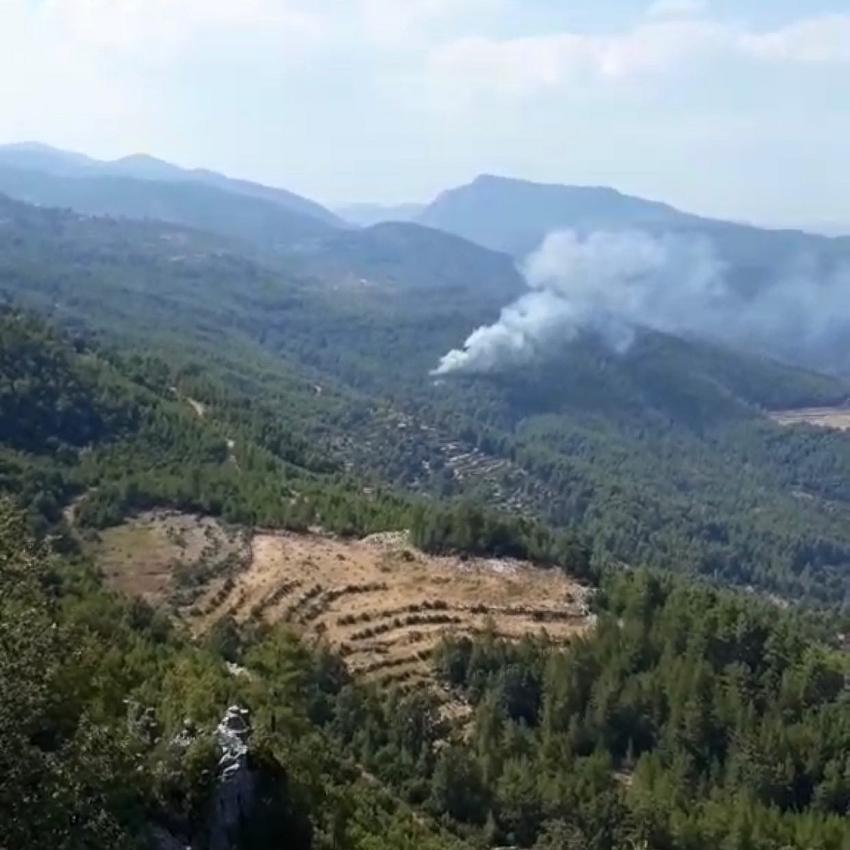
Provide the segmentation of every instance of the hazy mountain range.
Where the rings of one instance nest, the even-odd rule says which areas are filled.
[[[397,207],[359,204],[333,211],[286,190],[232,178],[207,170],[182,168],[143,154],[106,162],[35,143],[0,146],[0,192],[29,203],[70,208],[85,214],[159,220],[220,234],[251,251],[309,275],[338,275],[358,281],[439,286],[463,276],[505,294],[504,311],[472,341],[460,339],[441,369],[495,370],[546,354],[550,344],[588,328],[600,333],[616,347],[627,345],[636,326],[687,336],[693,335],[775,356],[803,366],[839,371],[850,369],[850,358],[842,342],[850,326],[850,238],[831,238],[790,230],[771,230],[709,219],[678,210],[667,204],[622,194],[612,188],[548,185],[488,175],[444,192],[427,205],[408,204]],[[523,296],[524,281],[510,266],[519,264],[531,291]]]
[[[60,150],[37,142],[26,142],[0,146],[0,164],[62,177],[91,178],[108,176],[160,182],[196,183],[217,188],[238,195],[272,202],[286,209],[338,226],[344,224],[339,218],[319,204],[284,189],[274,188],[249,181],[231,178],[207,169],[186,169],[145,154],[134,154],[111,161],[96,160],[82,154]]]

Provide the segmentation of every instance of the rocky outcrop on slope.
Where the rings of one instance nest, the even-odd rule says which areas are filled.
[[[218,779],[212,799],[209,826],[209,850],[231,850],[236,844],[241,824],[248,818],[255,803],[257,784],[257,777],[249,764],[249,740],[251,732],[250,716],[248,710],[235,705],[229,707],[214,733],[221,753],[218,765]]]
[[[206,774],[212,779],[210,797],[203,811],[197,812],[197,819],[184,813],[166,815],[163,822],[151,826],[151,839],[157,850],[234,850],[238,847],[242,830],[256,809],[260,790],[261,779],[259,771],[251,764],[250,739],[252,730],[249,710],[233,704],[226,711],[212,734],[218,753],[218,759],[214,768]],[[178,733],[171,739],[170,744],[178,765],[182,763],[190,748],[206,737],[190,719],[186,719]],[[151,724],[151,713],[138,708],[132,715],[135,726],[147,732]]]

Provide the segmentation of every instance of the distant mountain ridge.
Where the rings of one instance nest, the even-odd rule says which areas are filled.
[[[506,295],[501,308],[523,293],[521,277],[510,264],[537,249],[548,234],[568,228],[583,236],[595,233],[638,235],[644,246],[654,246],[670,279],[656,292],[637,293],[652,309],[632,321],[662,330],[688,332],[816,370],[850,374],[850,356],[843,341],[850,330],[850,300],[842,297],[850,271],[850,238],[832,238],[791,230],[773,230],[706,218],[609,188],[544,184],[484,174],[467,185],[444,191],[422,211],[414,204],[391,207],[364,204],[345,207],[350,223],[308,200],[282,190],[201,170],[188,170],[141,153],[108,163],[34,143],[0,146],[0,193],[40,206],[67,207],[84,214],[161,221],[224,236],[257,258],[322,279],[344,280],[361,292],[362,284],[441,291],[471,282],[480,290]],[[464,341],[461,337],[448,345],[453,350]],[[680,287],[686,277],[694,291]]]
[[[517,256],[526,254],[538,245],[547,232],[558,227],[572,227],[591,230],[604,227],[678,224],[701,221],[698,217],[683,213],[666,204],[622,194],[613,188],[545,184],[486,174],[477,177],[470,184],[443,191],[416,219],[421,223],[449,231],[496,250],[506,251]]]
[[[24,169],[64,177],[88,178],[100,176],[113,176],[161,182],[187,182],[210,186],[238,195],[269,201],[298,214],[312,217],[328,225],[340,227],[346,224],[329,210],[317,203],[287,190],[227,176],[214,171],[199,168],[187,169],[146,154],[134,154],[110,161],[101,161],[82,154],[61,150],[35,141],[0,146],[0,165]]]
[[[119,176],[96,172],[89,176],[67,176],[0,164],[0,192],[20,201],[44,207],[67,208],[86,215],[115,217],[140,220],[155,220],[205,231],[232,239],[265,253],[277,253],[298,244],[323,237],[336,228],[314,217],[305,215],[274,202],[231,192],[209,185],[188,181],[160,181]]]
[[[750,263],[756,258],[763,259],[764,253],[778,250],[782,256],[813,246],[828,252],[835,250],[850,251],[850,238],[834,238],[787,229],[775,230],[700,216],[679,210],[668,204],[622,193],[610,187],[549,184],[484,174],[469,183],[440,193],[417,217],[417,222],[456,234],[489,248],[522,257],[539,246],[544,237],[554,230],[570,228],[585,233],[600,230],[633,229],[707,234],[714,238],[726,259]]]

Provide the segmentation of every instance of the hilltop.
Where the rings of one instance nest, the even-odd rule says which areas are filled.
[[[609,187],[592,187],[545,184],[486,174],[477,177],[469,184],[444,191],[423,210],[417,218],[421,223],[455,233],[490,248],[523,257],[537,247],[548,232],[568,227],[585,231],[613,228],[667,227],[700,224],[703,220],[679,211],[668,205],[623,194]]]

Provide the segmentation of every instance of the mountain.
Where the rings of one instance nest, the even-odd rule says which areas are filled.
[[[292,212],[311,217],[331,226],[344,226],[343,221],[321,205],[286,190],[230,177],[205,169],[186,169],[145,154],[134,154],[111,161],[102,161],[80,154],[61,150],[35,142],[28,142],[0,146],[0,164],[65,177],[115,176],[162,182],[188,182],[206,185],[238,195],[272,202]]]
[[[334,228],[316,217],[300,213],[272,201],[231,192],[198,182],[161,181],[109,175],[97,170],[90,176],[68,176],[0,164],[0,191],[17,199],[42,206],[65,207],[84,214],[141,219],[155,219],[208,231],[239,240],[258,249],[272,253],[295,244],[322,236]]]
[[[451,232],[522,260],[539,303],[551,296],[555,304],[605,324],[642,325],[698,337],[776,358],[806,368],[850,375],[850,360],[844,342],[850,332],[850,300],[846,296],[850,262],[850,239],[825,237],[796,230],[774,230],[695,216],[663,204],[621,194],[610,188],[547,185],[484,175],[468,185],[443,193],[418,217],[419,222]]]
[[[369,226],[388,221],[406,222],[415,220],[425,209],[426,204],[406,203],[395,205],[386,205],[367,203],[358,203],[340,207],[335,210],[336,214],[344,220],[360,226]]]
[[[291,258],[320,277],[355,280],[362,285],[381,284],[385,286],[426,289],[434,291],[467,289],[474,283],[486,288],[489,296],[506,301],[519,295],[525,286],[510,257],[484,248],[467,240],[445,232],[413,223],[387,221],[356,230],[337,231],[291,254]]]
[[[61,150],[38,142],[23,142],[0,145],[0,162],[6,165],[66,176],[84,173],[88,170],[97,167],[97,161],[83,154]]]
[[[537,247],[548,232],[568,227],[586,231],[607,228],[680,225],[697,223],[700,219],[680,212],[667,205],[622,194],[612,188],[566,186],[536,183],[490,175],[481,175],[470,184],[443,192],[416,218],[420,223],[455,233],[480,244],[521,257]]]
[[[586,234],[599,230],[642,230],[655,233],[703,234],[714,240],[722,259],[738,266],[772,267],[808,251],[830,258],[850,255],[850,238],[831,238],[793,230],[772,230],[707,218],[680,211],[666,204],[623,194],[612,188],[546,184],[482,174],[469,184],[443,192],[416,218],[419,223],[451,232],[490,248],[523,257],[536,248],[550,232],[567,228]]]

